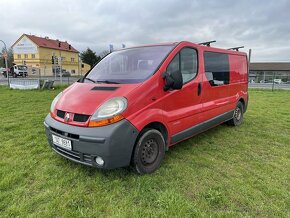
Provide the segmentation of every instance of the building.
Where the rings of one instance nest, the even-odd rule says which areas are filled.
[[[23,34],[12,46],[14,54],[14,64],[23,64],[28,66],[30,75],[39,72],[43,76],[50,76],[54,75],[54,72],[60,72],[60,70],[68,72],[72,75],[80,75],[86,73],[90,69],[89,65],[81,63],[79,59],[79,52],[70,44],[66,41],[61,41],[57,39],[51,39],[48,37],[40,37],[33,35]]]
[[[250,63],[249,81],[251,82],[260,83],[272,83],[274,78],[275,79],[280,79],[284,83],[289,83],[290,81],[290,62],[262,62],[258,63]]]

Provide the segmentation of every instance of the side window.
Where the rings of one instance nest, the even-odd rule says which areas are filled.
[[[218,86],[222,85],[229,84],[230,79],[229,66],[229,59],[227,54],[218,53],[214,52],[205,52],[204,55],[205,72],[207,79],[209,82],[211,86]]]
[[[181,69],[181,71],[183,79],[183,83],[185,83],[191,80],[196,76],[197,72],[197,53],[195,49],[189,48],[185,48],[180,51]]]
[[[167,70],[167,72],[170,76],[172,72],[177,71],[180,69],[179,57],[179,55],[180,57],[179,52],[173,59],[169,65],[168,64]]]
[[[182,75],[183,80],[183,84],[184,84],[191,80],[196,76],[197,72],[197,52],[195,49],[189,48],[184,48],[177,54],[168,66],[167,69],[167,73],[172,74],[170,73],[176,71],[180,70]]]

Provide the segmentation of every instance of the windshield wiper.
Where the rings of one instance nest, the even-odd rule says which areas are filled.
[[[121,83],[107,80],[97,80],[96,82],[100,83],[113,84],[119,84]]]
[[[86,77],[87,78],[83,78],[90,81],[94,83],[95,83],[97,82],[91,79]]]

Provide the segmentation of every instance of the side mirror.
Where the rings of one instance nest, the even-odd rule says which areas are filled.
[[[162,75],[165,80],[165,86],[163,88],[164,91],[168,91],[169,89],[178,90],[182,88],[183,84],[183,80],[181,72],[178,70],[176,71],[175,71],[170,74],[169,74],[166,72],[162,73],[164,74]]]

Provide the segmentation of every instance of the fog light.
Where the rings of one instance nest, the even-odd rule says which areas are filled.
[[[95,159],[96,163],[101,166],[105,165],[104,164],[104,161],[101,157],[97,156]]]

